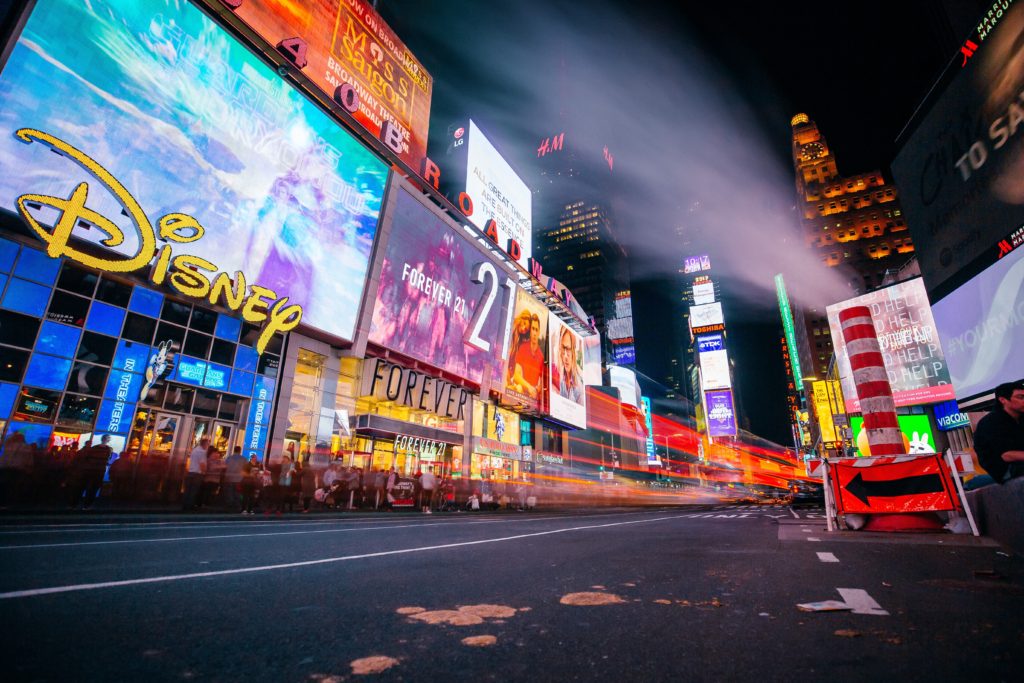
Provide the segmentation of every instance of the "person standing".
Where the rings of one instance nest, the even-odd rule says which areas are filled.
[[[184,485],[183,510],[191,510],[196,507],[198,494],[203,484],[207,463],[207,458],[210,444],[209,439],[204,437],[200,439],[199,444],[190,452],[188,460]]]
[[[112,453],[112,449],[109,445],[110,435],[103,435],[100,444],[90,445],[79,453],[76,469],[78,470],[77,485],[73,487],[72,500],[72,508],[80,502],[83,510],[91,509],[101,489],[108,461]]]
[[[374,510],[380,509],[381,505],[385,501],[386,487],[388,476],[386,471],[382,468],[375,471],[374,482]]]
[[[432,513],[434,505],[434,497],[437,487],[437,479],[433,472],[433,467],[431,466],[422,475],[420,479],[420,485],[422,488],[422,502],[421,509],[423,513],[428,514]]]
[[[246,462],[242,454],[242,446],[236,446],[231,454],[224,459],[224,470],[222,490],[225,505],[228,510],[233,512],[240,509],[240,489],[244,474]]]
[[[300,475],[301,479],[302,513],[309,513],[311,501],[313,500],[316,491],[317,485],[318,474],[308,459],[306,466],[302,468]]]
[[[1011,479],[1024,476],[1024,381],[1000,384],[994,391],[998,406],[979,422],[974,434],[975,450],[981,465],[995,482],[1002,484]]]
[[[254,514],[254,508],[258,483],[258,479],[260,475],[260,467],[259,462],[256,456],[252,454],[248,462],[244,463],[242,473],[242,478],[240,483],[242,514],[250,515]]]

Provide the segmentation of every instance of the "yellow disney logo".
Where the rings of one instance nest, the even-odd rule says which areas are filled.
[[[67,199],[44,195],[26,194],[17,198],[18,210],[34,232],[47,244],[47,254],[54,259],[63,256],[90,267],[109,272],[126,273],[141,269],[156,259],[148,277],[157,286],[167,281],[170,287],[185,296],[206,299],[212,304],[221,303],[233,311],[241,310],[242,318],[252,324],[266,323],[256,344],[256,351],[261,354],[275,333],[293,330],[303,318],[301,305],[287,305],[288,297],[279,298],[273,290],[254,284],[247,287],[245,275],[237,270],[232,278],[208,260],[189,254],[174,255],[170,243],[156,249],[157,232],[136,200],[113,175],[85,153],[58,138],[38,130],[23,128],[14,134],[25,143],[39,142],[72,161],[92,175],[118,200],[133,223],[140,239],[137,253],[130,258],[100,258],[76,249],[68,244],[75,226],[81,221],[87,222],[107,235],[99,244],[112,248],[124,243],[125,233],[112,220],[85,206],[89,190],[88,183],[81,182]],[[158,220],[159,237],[173,243],[188,243],[200,240],[206,231],[194,217],[181,213],[169,213]],[[51,232],[31,214],[29,204],[56,209],[61,214]],[[208,277],[203,271],[217,274]]]

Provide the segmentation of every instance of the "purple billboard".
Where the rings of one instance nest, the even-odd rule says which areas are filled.
[[[731,390],[722,390],[720,391],[705,391],[705,398],[707,413],[707,421],[708,435],[712,437],[735,436],[737,431],[733,397]]]
[[[511,289],[506,286],[507,274],[468,239],[401,187],[392,208],[393,223],[383,259],[379,286],[373,310],[369,341],[476,383],[481,383],[485,367],[490,367],[493,378],[499,379],[504,342],[502,330]]]

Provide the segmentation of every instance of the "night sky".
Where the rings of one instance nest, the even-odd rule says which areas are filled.
[[[843,175],[881,168],[886,177],[898,147],[895,140],[989,3],[976,0],[914,0],[848,3],[675,3],[678,7],[640,7],[634,2],[468,2],[426,3],[421,0],[380,0],[378,10],[434,78],[430,156],[438,158],[447,126],[462,115],[473,117],[528,184],[535,169],[535,150],[541,138],[566,128],[608,145],[615,154],[619,197],[616,209],[619,234],[630,254],[639,371],[662,382],[669,371],[671,331],[664,321],[665,305],[679,296],[676,272],[684,255],[710,253],[715,277],[723,286],[730,350],[736,362],[743,406],[755,433],[783,444],[790,442],[772,275],[783,271],[792,291],[831,299],[830,276],[801,254],[792,207],[795,203],[789,119],[800,110],[815,120],[828,140]]]

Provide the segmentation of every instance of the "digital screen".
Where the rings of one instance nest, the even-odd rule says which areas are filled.
[[[627,404],[639,409],[641,398],[641,392],[639,384],[636,378],[636,373],[629,369],[617,366],[610,366],[608,370],[610,386],[617,388],[620,393],[620,398],[623,403]]]
[[[703,352],[698,355],[701,374],[702,388],[706,390],[713,389],[723,389],[731,387],[731,382],[727,350]]]
[[[971,423],[968,415],[960,411],[957,401],[953,400],[937,404],[932,407],[938,427],[941,431],[948,431],[959,428],[969,426]]]
[[[691,328],[701,327],[719,324],[724,324],[724,320],[721,303],[717,302],[703,305],[693,306],[689,308]]]
[[[533,410],[539,410],[543,404],[544,386],[546,382],[546,358],[549,310],[524,290],[520,289],[517,293],[508,348],[504,388],[505,398]]]
[[[473,214],[468,219],[477,227],[483,229],[489,219],[494,219],[497,227],[498,247],[507,249],[509,238],[515,239],[521,247],[520,263],[525,269],[532,252],[532,192],[478,128],[470,119],[466,175],[466,194],[473,200]]]
[[[125,240],[111,249],[127,259],[144,254],[144,233],[153,233],[162,216],[179,212],[195,218],[205,231],[195,242],[173,244],[174,256],[200,256],[230,276],[241,270],[248,284],[265,287],[303,308],[303,323],[350,340],[362,295],[388,167],[190,3],[183,2],[114,0],[39,0],[0,78],[0,207],[15,210],[17,197],[30,194],[67,199],[80,182],[88,184],[87,208],[117,225]],[[28,125],[86,154],[115,178],[138,204],[151,225],[139,227],[124,211],[124,200],[107,191],[92,172],[41,143],[25,144],[13,134]],[[109,236],[92,221],[79,220],[72,235],[95,245]],[[29,207],[41,225],[50,225],[61,216],[51,205]],[[68,26],[75,26],[75,40],[68,40]]]
[[[613,359],[615,363],[624,365],[635,364],[636,360],[635,346],[632,344],[624,344],[620,345],[613,345],[612,350]]]
[[[840,312],[852,306],[869,306],[896,407],[938,402],[954,398],[954,390],[930,304],[922,280],[918,277],[826,308],[839,370],[847,413],[861,412],[849,358],[839,321]]]
[[[601,336],[599,334],[591,334],[583,338],[584,352],[585,359],[584,366],[584,381],[587,386],[598,386],[602,384]]]
[[[696,337],[697,349],[699,353],[703,353],[711,351],[720,351],[724,349],[724,337],[722,333],[717,334],[701,335]]]
[[[731,390],[705,392],[705,401],[707,405],[707,420],[708,435],[711,437],[736,436],[737,430],[733,395]]]
[[[898,425],[903,436],[905,452],[909,454],[923,454],[936,453],[935,440],[928,415],[897,415]],[[853,440],[856,447],[858,456],[870,456],[870,447],[866,432],[863,428],[863,418],[854,416],[850,418],[850,426]]]
[[[957,398],[961,401],[990,392],[1001,383],[1024,378],[1024,253],[1024,249],[1017,249],[934,305],[932,311]]]
[[[833,380],[828,381],[821,380],[812,382],[812,397],[815,414],[819,426],[822,442],[833,443],[838,440],[835,426],[834,415],[837,411],[841,411],[842,407],[837,405],[837,383]]]
[[[709,255],[699,255],[697,256],[687,257],[684,261],[684,273],[687,274],[708,271],[711,269]]]
[[[692,289],[693,304],[700,305],[714,303],[715,299],[714,286],[713,282],[705,282],[707,283],[693,284]]]
[[[492,377],[500,377],[503,331],[509,289],[503,285],[508,274],[470,240],[401,187],[390,210],[393,217],[391,233],[383,257],[379,288],[373,310],[369,341],[477,383],[482,382],[485,367],[492,367]],[[467,331],[479,307],[482,316],[478,336],[491,347],[486,353],[466,342]],[[492,263],[494,276],[486,275],[479,283],[472,280],[473,269],[480,263]]]
[[[554,419],[582,428],[586,428],[586,393],[584,383],[584,350],[580,336],[555,316],[549,314],[548,341],[549,375],[548,412]]]
[[[375,137],[379,136],[383,120],[396,121],[402,134],[403,151],[400,155],[413,169],[417,169],[426,154],[433,80],[430,75],[370,4],[364,0],[321,0],[317,2],[284,2],[280,0],[245,0],[233,11],[272,47],[284,40],[298,38],[301,43],[291,43],[297,49],[301,46],[306,64],[301,71],[331,99],[341,83],[353,85],[358,94],[359,108],[352,116]],[[213,0],[206,0],[209,5],[221,11],[224,3]]]
[[[891,166],[900,192],[900,201],[929,294],[936,300],[954,285],[995,261],[1000,251],[997,246],[1002,238],[1024,225],[1024,146],[1020,142],[1021,96],[1024,86],[1024,2],[996,4],[999,19],[968,58],[958,53],[948,68],[956,73],[945,89],[936,88],[935,97],[921,106],[923,115]]]
[[[645,442],[645,449],[647,457],[647,465],[661,465],[660,458],[656,455],[653,426],[651,400],[645,396],[641,396],[641,409],[644,417],[647,435]]]

